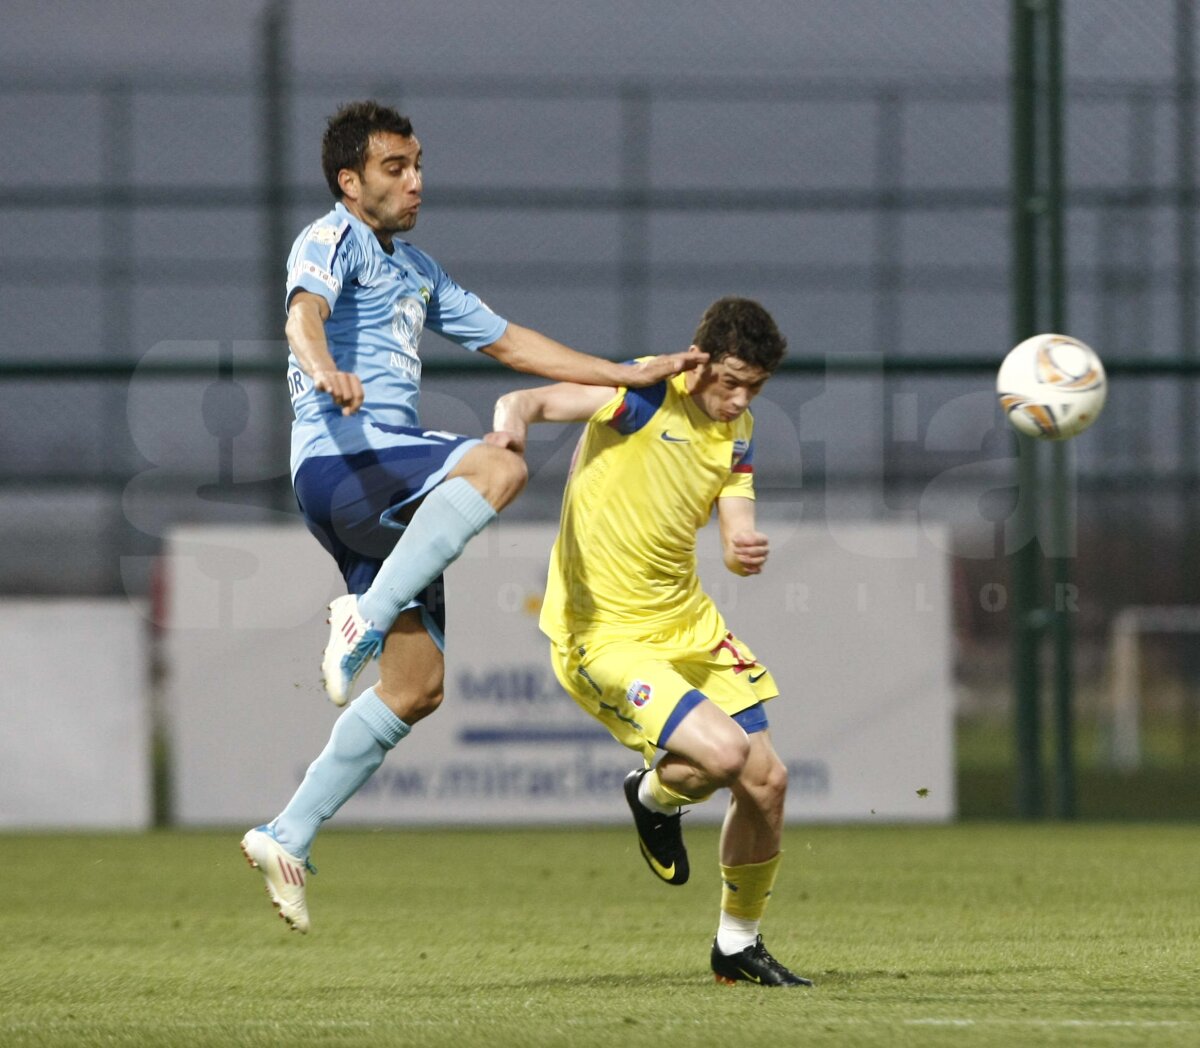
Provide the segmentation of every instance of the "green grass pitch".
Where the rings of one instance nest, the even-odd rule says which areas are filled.
[[[0,1044],[7,1046],[488,1046],[568,1046],[1015,1045],[1200,1045],[1200,835],[1194,826],[965,824],[945,827],[790,827],[781,877],[763,929],[772,952],[818,984],[812,991],[716,986],[706,965],[719,899],[713,828],[690,828],[693,881],[680,889],[662,885],[644,868],[629,829],[325,832],[309,894],[314,929],[307,938],[288,931],[238,850],[239,832],[0,836]]]

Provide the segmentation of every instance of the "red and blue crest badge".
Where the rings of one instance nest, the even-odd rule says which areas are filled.
[[[627,700],[636,707],[640,708],[645,706],[652,699],[652,688],[650,684],[641,681],[635,680],[631,684],[627,690]]]

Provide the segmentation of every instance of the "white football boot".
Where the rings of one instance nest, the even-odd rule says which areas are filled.
[[[307,934],[310,925],[305,896],[307,874],[316,872],[311,863],[289,854],[276,839],[268,825],[262,825],[247,832],[241,840],[241,848],[251,867],[258,869],[264,876],[267,891],[280,916],[296,931]]]
[[[379,654],[383,646],[384,634],[359,615],[356,595],[348,594],[334,600],[329,606],[330,637],[323,656],[322,673],[325,689],[331,701],[338,707],[344,706],[350,697],[350,693],[356,679],[368,663]]]

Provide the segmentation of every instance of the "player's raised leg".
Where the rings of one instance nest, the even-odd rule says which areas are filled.
[[[722,830],[720,849],[722,896],[719,928],[712,947],[711,964],[717,982],[728,984],[745,981],[768,986],[811,986],[812,982],[794,974],[768,952],[758,930],[776,880],[782,856],[781,845],[787,778],[786,768],[775,752],[765,729],[753,730],[757,722],[753,710],[741,716],[749,728],[749,756],[740,774],[731,785],[731,799]]]
[[[474,444],[462,455],[444,479],[425,496],[409,520],[399,541],[384,560],[369,588],[359,596],[350,593],[330,604],[330,635],[321,664],[327,694],[336,705],[344,705],[359,674],[382,649],[382,639],[401,612],[460,555],[468,542],[520,493],[528,476],[523,458],[509,450],[484,444]]]
[[[673,714],[666,733],[658,742],[669,750],[653,769],[631,772],[625,781],[625,795],[635,821],[641,853],[654,874],[669,884],[680,885],[688,880],[690,869],[681,826],[683,806],[701,802],[718,789],[735,781],[750,751],[745,732],[697,690],[683,695],[675,711],[682,714],[676,723]]]

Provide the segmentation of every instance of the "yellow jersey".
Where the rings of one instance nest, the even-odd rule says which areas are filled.
[[[716,615],[716,609],[701,588],[697,574],[696,533],[709,521],[716,499],[727,496],[753,498],[753,419],[748,411],[730,423],[711,419],[694,402],[687,392],[685,373],[643,389],[621,389],[587,421],[564,494],[558,537],[552,551],[546,593],[539,622],[542,632],[557,644],[577,644],[599,639],[649,638],[685,623]]]

